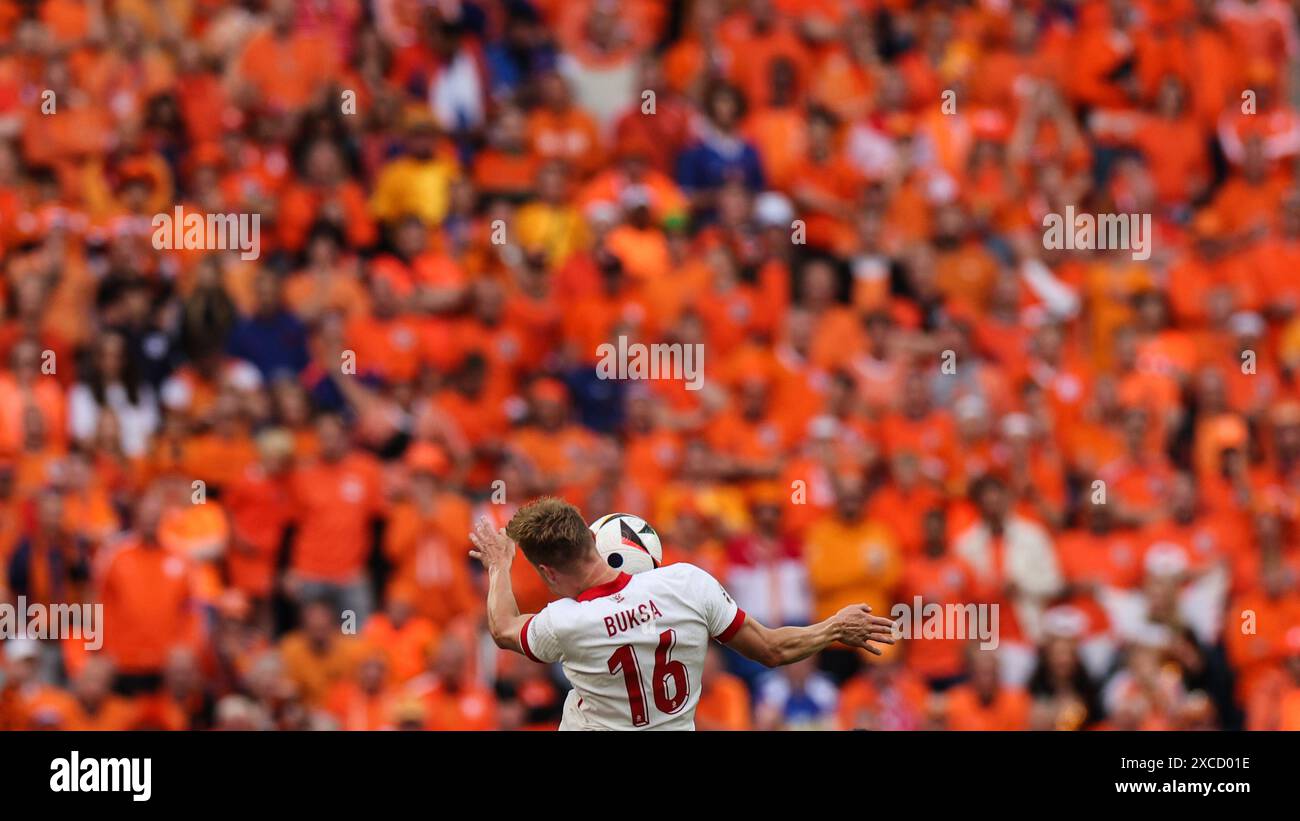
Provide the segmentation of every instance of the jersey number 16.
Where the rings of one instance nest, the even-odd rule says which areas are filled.
[[[661,633],[655,655],[655,664],[651,679],[652,690],[656,708],[664,714],[675,714],[683,708],[689,698],[689,679],[687,667],[681,662],[672,660],[671,653],[676,641],[675,630],[669,629]],[[632,645],[626,644],[619,647],[608,659],[608,669],[612,676],[622,672],[627,692],[633,726],[640,727],[649,724],[648,706],[645,694],[639,661]]]

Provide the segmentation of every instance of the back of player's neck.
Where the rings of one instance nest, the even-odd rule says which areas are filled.
[[[581,592],[612,582],[620,576],[622,572],[601,561],[592,561],[581,573],[582,584],[580,586]]]

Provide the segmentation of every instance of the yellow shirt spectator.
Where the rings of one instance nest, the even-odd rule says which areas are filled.
[[[415,214],[429,227],[440,225],[449,210],[451,184],[460,174],[456,165],[440,156],[424,159],[411,156],[404,156],[391,161],[380,170],[370,205],[372,214],[380,221],[392,221],[408,214]]]

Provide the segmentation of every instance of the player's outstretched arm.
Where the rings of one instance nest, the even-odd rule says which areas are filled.
[[[480,561],[487,571],[488,583],[486,612],[489,631],[499,647],[524,654],[520,638],[522,630],[530,615],[520,613],[512,588],[510,573],[516,547],[503,530],[494,530],[486,518],[480,517],[469,537],[475,547],[469,554]]]
[[[727,645],[748,658],[770,667],[786,665],[806,658],[836,642],[863,649],[877,655],[882,653],[875,644],[894,644],[893,623],[890,619],[872,615],[870,607],[863,603],[846,607],[827,620],[805,627],[768,628],[747,614],[744,624]]]

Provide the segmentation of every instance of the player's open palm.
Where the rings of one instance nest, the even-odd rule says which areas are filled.
[[[515,545],[506,534],[504,529],[495,530],[486,517],[480,517],[469,535],[471,541],[475,548],[470,551],[470,555],[480,561],[486,569],[510,569],[515,553]]]
[[[839,641],[847,645],[860,648],[880,656],[882,652],[875,644],[894,644],[894,622],[890,619],[872,614],[870,607],[864,604],[846,606],[836,614],[835,619],[839,635]]]

